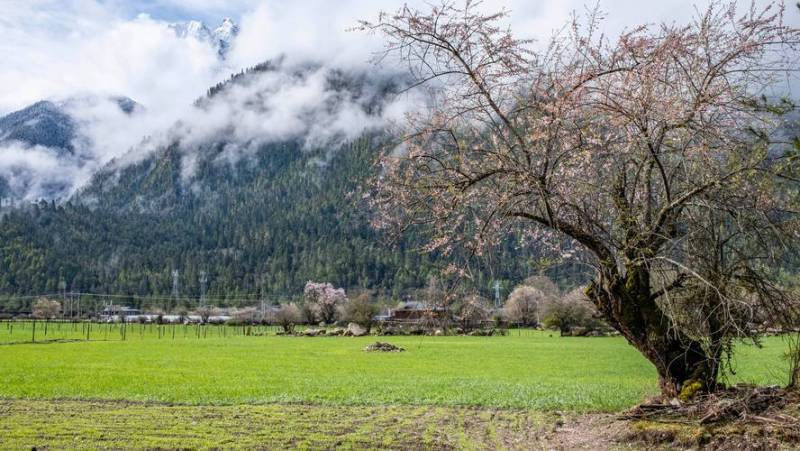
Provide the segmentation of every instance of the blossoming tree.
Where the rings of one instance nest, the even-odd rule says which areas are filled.
[[[337,306],[342,304],[347,298],[343,288],[335,289],[331,283],[319,283],[310,281],[306,283],[304,290],[304,295],[307,302],[314,306],[314,311],[324,323],[332,323],[335,319]]]
[[[575,244],[578,257],[595,269],[587,294],[608,323],[615,328],[657,368],[663,394],[687,396],[716,387],[719,371],[733,339],[753,336],[761,319],[788,319],[796,304],[772,278],[788,245],[796,239],[797,149],[773,142],[773,132],[791,103],[772,101],[776,84],[798,69],[797,54],[800,31],[785,24],[782,3],[739,11],[734,4],[714,3],[690,23],[636,27],[611,40],[598,32],[599,14],[575,21],[544,46],[518,39],[500,25],[507,13],[484,14],[482,5],[469,1],[462,6],[447,2],[423,12],[407,7],[362,24],[362,29],[383,34],[387,40],[386,56],[404,61],[415,81],[414,88],[425,90],[428,106],[397,126],[402,144],[383,153],[373,195],[379,226],[400,228],[423,223],[434,233],[428,247],[447,254],[459,246],[477,254],[515,230],[533,239],[552,237]]]

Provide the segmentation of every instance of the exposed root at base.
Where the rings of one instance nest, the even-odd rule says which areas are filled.
[[[725,450],[730,449],[791,449],[800,445],[800,392],[773,387],[735,386],[715,393],[701,396],[690,403],[682,403],[674,399],[669,402],[654,402],[640,405],[623,414],[620,419],[628,421],[630,432],[626,440],[643,442],[653,446],[661,446]]]

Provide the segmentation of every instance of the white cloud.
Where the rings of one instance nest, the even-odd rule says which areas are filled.
[[[157,14],[174,15],[176,11],[207,17],[232,15],[240,20],[242,32],[230,56],[230,67],[240,69],[283,54],[299,59],[309,58],[346,65],[365,63],[371,52],[381,48],[380,37],[344,31],[363,18],[375,18],[379,10],[394,11],[407,0],[303,0],[290,2],[273,0],[146,0],[141,2],[86,0],[5,0],[0,22],[0,52],[4,57],[0,84],[14,88],[0,91],[0,113],[19,108],[42,98],[67,96],[77,91],[99,91],[130,96],[153,110],[190,102],[231,69],[220,66],[207,46],[171,35]],[[543,39],[565,24],[573,10],[580,12],[595,4],[594,0],[493,0],[482,3],[486,10],[505,8],[511,11],[511,24],[518,35]],[[612,35],[639,24],[666,21],[686,22],[706,4],[702,0],[671,0],[644,4],[639,0],[604,0],[599,3],[605,13],[604,31]],[[800,27],[800,14],[790,1],[787,17],[789,23]],[[409,0],[412,6],[425,7],[425,0]],[[136,15],[137,7],[151,15]],[[756,0],[757,5],[766,5],[770,0]],[[749,0],[739,0],[740,5],[749,5]]]
[[[16,193],[20,193],[25,200],[36,200],[42,198],[48,198],[70,192],[71,187],[86,182],[97,168],[90,164],[88,165],[78,157],[58,156],[56,150],[40,146],[30,147],[16,141],[4,146],[0,154],[0,172],[11,191]]]
[[[377,90],[384,88],[388,80],[380,74],[357,72],[343,76],[354,83],[345,90],[331,88],[332,77],[336,77],[335,69],[325,65],[313,66],[284,63],[274,70],[250,75],[247,82],[232,85],[201,107],[190,109],[176,125],[133,153],[126,155],[122,165],[135,161],[152,149],[174,142],[180,142],[181,148],[187,156],[184,160],[183,175],[185,179],[192,178],[197,157],[190,154],[203,144],[221,142],[228,143],[220,159],[225,162],[233,162],[250,153],[262,143],[302,139],[307,149],[332,148],[356,138],[365,132],[379,129],[390,120],[397,120],[419,101],[412,96],[399,96],[386,103]],[[375,106],[378,102],[383,107],[370,114],[366,106]]]
[[[300,80],[283,71],[261,77],[254,85],[236,88],[205,111],[196,110],[191,105],[208,87],[226,78],[228,73],[286,54],[288,64],[310,59],[324,64],[325,70],[333,66],[374,70],[366,65],[371,55],[382,47],[379,36],[344,31],[361,19],[375,19],[380,9],[392,12],[401,6],[406,0],[293,0],[143,0],[135,3],[122,0],[5,0],[0,18],[0,52],[3,56],[0,78],[0,115],[43,99],[61,99],[89,94],[103,96],[118,95],[130,97],[145,106],[146,112],[129,117],[114,109],[113,102],[102,102],[74,110],[94,146],[87,151],[93,162],[71,171],[77,184],[86,180],[86,172],[122,155],[148,135],[157,136],[148,148],[168,135],[196,141],[227,131],[242,141],[305,136],[309,145],[343,137],[377,126],[379,119],[366,116],[356,101],[340,103],[333,111],[325,108],[332,93],[324,90],[324,69]],[[517,35],[545,40],[566,23],[573,10],[584,11],[586,4],[594,5],[594,0],[486,0],[482,6],[490,11],[504,7],[512,11],[510,22]],[[639,24],[666,21],[687,22],[706,2],[695,0],[669,0],[643,3],[639,0],[607,0],[600,3],[605,14],[604,31],[611,36]],[[232,16],[240,22],[241,33],[223,65],[209,44],[177,38],[162,18],[186,15],[185,19]],[[0,168],[43,166],[42,174],[51,174],[52,163],[42,149],[35,149],[29,159],[22,158],[16,145],[0,164]],[[791,4],[786,21],[800,27],[800,14]],[[407,106],[402,102],[387,109],[398,114]],[[411,5],[426,8],[425,0],[408,0]],[[180,125],[165,132],[180,118]],[[267,96],[257,97],[256,92],[267,92]],[[756,0],[760,6],[768,0]]]

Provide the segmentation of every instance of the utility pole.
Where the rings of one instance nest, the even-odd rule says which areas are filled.
[[[66,300],[66,283],[63,277],[64,276],[61,276],[58,285],[62,300],[62,317],[66,310],[67,305]]]
[[[179,293],[179,270],[175,269],[172,272],[172,280],[173,278],[172,287],[172,293],[173,307],[177,307],[178,303]]]
[[[200,283],[200,307],[206,307],[206,294],[207,274],[205,271],[200,271],[199,281]]]

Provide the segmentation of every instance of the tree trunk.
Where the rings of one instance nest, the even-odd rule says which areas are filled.
[[[710,355],[699,342],[670,327],[669,320],[660,309],[652,295],[649,272],[641,266],[631,266],[626,268],[625,277],[608,278],[602,276],[588,287],[587,294],[608,323],[617,330],[656,367],[659,377],[659,383],[662,394],[668,397],[678,397],[682,400],[691,399],[696,393],[715,391],[717,383],[719,355]]]

